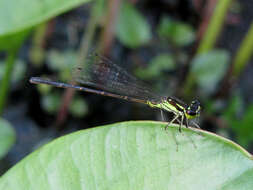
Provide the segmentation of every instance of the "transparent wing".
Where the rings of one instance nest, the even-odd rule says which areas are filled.
[[[151,92],[149,88],[142,82],[137,79],[131,75],[125,70],[112,62],[106,58],[96,54],[93,54],[88,57],[83,67],[78,67],[73,70],[73,79],[79,83],[82,84],[100,89],[117,94],[121,95],[128,96],[144,100],[156,101],[161,101],[162,97],[155,94]]]

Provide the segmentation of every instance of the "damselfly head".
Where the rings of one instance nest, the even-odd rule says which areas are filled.
[[[195,117],[199,115],[200,113],[201,108],[200,103],[198,100],[195,100],[191,102],[191,103],[187,108],[186,113],[188,118],[190,119]]]

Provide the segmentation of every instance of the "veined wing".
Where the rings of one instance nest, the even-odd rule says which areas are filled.
[[[151,92],[150,88],[149,88],[142,82],[130,74],[125,70],[112,62],[108,59],[104,57],[100,56],[96,54],[91,54],[88,58],[83,66],[84,67],[78,67],[73,70],[73,76],[74,80],[81,84],[100,89],[113,93],[117,94],[136,98],[144,100],[155,101],[155,102],[159,101],[160,103],[162,97],[155,94]]]

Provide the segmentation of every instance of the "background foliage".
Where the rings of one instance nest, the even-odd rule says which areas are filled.
[[[252,113],[253,109],[252,57],[253,47],[253,35],[252,12],[253,4],[250,0],[238,1],[227,0],[221,1],[203,0],[197,1],[193,0],[161,1],[155,2],[151,1],[103,0],[90,1],[84,0],[63,1],[53,0],[40,1],[22,0],[18,1],[10,0],[0,2],[0,132],[0,141],[1,173],[3,173],[35,149],[57,137],[81,129],[85,129],[104,124],[128,120],[160,120],[160,114],[144,105],[123,102],[115,99],[83,93],[75,93],[69,90],[56,89],[50,86],[33,85],[28,82],[31,76],[43,76],[66,82],[71,82],[71,70],[74,66],[84,64],[87,55],[91,52],[95,51],[109,58],[149,84],[157,94],[168,96],[174,95],[188,103],[193,99],[200,99],[202,110],[199,124],[202,129],[214,132],[233,140],[253,153]],[[172,115],[168,114],[168,120]]]

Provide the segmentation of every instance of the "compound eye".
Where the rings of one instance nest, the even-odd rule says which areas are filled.
[[[201,110],[200,104],[198,100],[194,100],[194,102],[193,100],[191,104],[187,109],[187,113],[190,115],[195,116],[193,115],[198,115],[200,112],[200,108]]]
[[[200,102],[198,100],[194,100],[193,102],[192,100],[191,107],[194,109],[198,109],[200,106]]]

